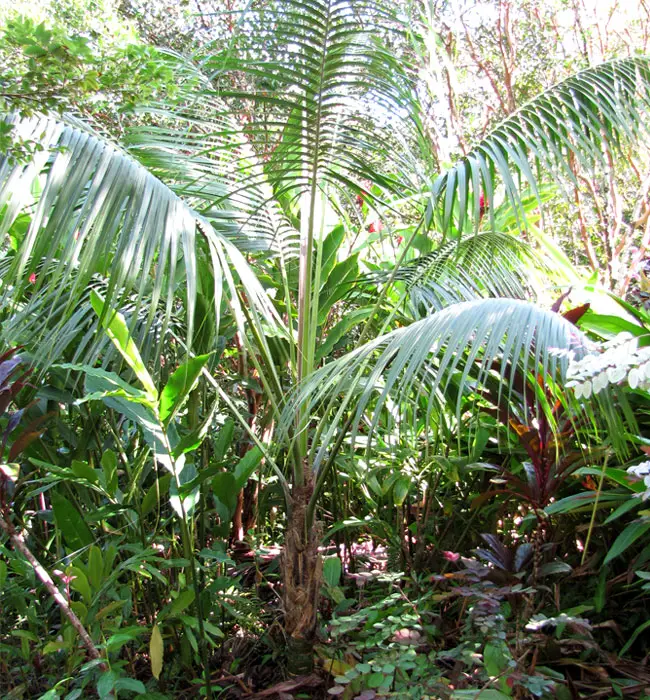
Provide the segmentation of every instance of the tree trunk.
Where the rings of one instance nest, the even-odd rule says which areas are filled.
[[[285,630],[287,638],[288,666],[289,673],[293,675],[307,674],[313,670],[314,658],[314,645],[316,638],[318,606],[322,576],[322,561],[318,549],[320,541],[320,528],[317,523],[307,530],[306,519],[307,506],[314,486],[310,483],[303,487],[294,489],[291,515],[288,526],[282,558],[284,588]]]

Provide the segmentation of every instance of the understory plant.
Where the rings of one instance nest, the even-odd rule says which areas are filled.
[[[57,532],[53,536],[64,558],[96,544],[83,515],[91,506],[102,537],[135,532],[140,541],[122,543],[120,565],[138,569],[129,594],[143,589],[153,674],[160,677],[166,625],[182,660],[199,657],[205,695],[212,696],[209,649],[219,643],[217,618],[230,604],[228,595],[212,607],[202,583],[212,555],[221,565],[223,528],[235,530],[234,540],[247,539],[261,497],[268,497],[283,517],[282,588],[282,634],[289,674],[307,674],[313,669],[323,578],[323,522],[341,474],[364,474],[400,452],[421,455],[426,465],[456,441],[459,453],[469,452],[483,417],[492,410],[496,439],[517,440],[528,456],[517,470],[510,461],[498,473],[507,486],[489,495],[517,495],[539,519],[607,425],[621,427],[620,417],[606,402],[597,407],[565,394],[569,354],[579,361],[589,353],[589,339],[571,320],[529,298],[526,271],[536,253],[498,228],[499,211],[510,211],[511,231],[523,236],[531,207],[544,207],[543,180],[575,182],[577,165],[588,174],[611,168],[614,156],[645,135],[644,111],[650,103],[650,58],[635,55],[588,67],[544,90],[487,132],[447,169],[435,162],[415,79],[418,70],[410,53],[390,48],[407,32],[402,15],[380,1],[282,0],[277,6],[253,10],[233,27],[230,42],[207,43],[191,56],[166,55],[165,64],[175,77],[174,89],[137,107],[137,118],[118,145],[69,113],[23,113],[7,99],[4,133],[31,147],[17,160],[7,149],[0,162],[0,231],[9,238],[2,252],[2,338],[27,344],[40,372],[84,373],[85,396],[50,393],[50,401],[84,413],[84,437],[68,436],[83,449],[115,454],[97,461],[74,459],[60,469],[53,455],[33,459],[42,493],[50,492]],[[145,526],[170,518],[166,560]],[[397,474],[392,484],[393,506],[404,507],[408,489]],[[504,655],[489,668],[505,675],[510,659],[497,642],[487,656]],[[370,664],[370,677],[384,689],[397,677]],[[237,422],[237,449],[222,435],[229,418]],[[62,570],[73,591],[84,578]],[[409,529],[407,505],[397,523]],[[264,574],[254,572],[260,596]]]

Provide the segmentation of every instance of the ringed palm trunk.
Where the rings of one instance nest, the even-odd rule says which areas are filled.
[[[309,673],[313,670],[314,644],[316,640],[320,587],[322,578],[322,560],[319,553],[319,546],[321,533],[318,524],[308,525],[307,514],[309,501],[313,492],[313,484],[310,479],[305,485],[295,488],[292,495],[291,509],[282,557],[285,615],[285,631],[287,638],[288,668],[290,674],[296,675]]]

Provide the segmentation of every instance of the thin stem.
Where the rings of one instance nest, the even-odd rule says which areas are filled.
[[[424,223],[424,219],[422,219],[409,238],[402,252],[395,265],[387,282],[382,289],[365,325],[357,343],[357,347],[360,347],[365,341],[369,333],[373,319],[378,311],[394,281],[398,271],[405,258],[406,255]]]
[[[595,522],[596,513],[607,467],[608,459],[608,455],[605,455],[599,481],[589,526],[585,542],[581,560],[581,566],[584,565],[587,555],[589,545]]]
[[[78,634],[90,657],[94,660],[101,660],[102,656],[85,628],[70,606],[66,599],[57,588],[48,572],[35,557],[27,546],[21,533],[17,531],[3,513],[0,517],[0,528],[7,534],[14,546],[27,560],[37,576],[41,581],[64,615]],[[109,670],[107,665],[103,660],[99,667],[104,671]]]

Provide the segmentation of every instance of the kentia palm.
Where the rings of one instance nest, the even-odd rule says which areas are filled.
[[[409,192],[411,173],[391,178],[391,155],[376,136],[373,109],[393,128],[418,128],[407,69],[372,37],[400,29],[389,11],[375,2],[286,1],[266,14],[268,33],[243,38],[234,50],[202,58],[196,100],[164,106],[158,128],[140,129],[132,153],[152,171],[69,120],[64,128],[51,120],[23,121],[17,128],[46,147],[28,168],[4,158],[0,172],[3,234],[12,229],[16,252],[7,252],[3,274],[5,301],[15,316],[5,332],[40,344],[65,337],[56,349],[68,346],[86,312],[82,303],[94,274],[108,278],[107,306],[132,298],[134,330],[138,309],[153,301],[140,329],[141,339],[151,327],[159,299],[166,301],[163,319],[168,320],[179,298],[185,308],[188,342],[191,348],[197,295],[208,300],[218,320],[224,295],[264,391],[270,418],[278,424],[271,450],[288,449],[292,487],[284,558],[286,621],[292,671],[311,667],[320,579],[316,505],[335,455],[368,409],[378,418],[391,391],[406,414],[434,415],[453,375],[459,397],[490,371],[494,357],[501,359],[499,377],[506,390],[513,374],[506,370],[510,362],[545,372],[564,366],[548,349],[581,348],[581,336],[563,318],[523,301],[489,299],[458,304],[375,339],[378,329],[389,330],[391,314],[382,313],[406,255],[402,253],[367,319],[356,350],[317,370],[326,203],[336,210],[350,194],[360,193],[372,201],[367,181],[375,192]],[[421,231],[432,225],[450,236],[479,225],[482,193],[493,212],[496,183],[501,178],[507,196],[519,212],[521,197],[514,175],[519,173],[534,190],[537,182],[529,156],[541,166],[560,167],[571,154],[590,169],[603,163],[602,145],[637,136],[642,119],[636,105],[648,103],[648,60],[636,57],[593,68],[551,89],[512,116],[451,170],[434,180]],[[281,236],[282,319],[245,258],[227,238],[234,228],[239,244]],[[298,227],[300,244],[297,295],[292,295],[284,241],[290,244]],[[270,105],[266,121],[248,109],[243,129],[232,116],[233,106]],[[271,347],[273,335],[282,337],[290,349],[279,367]],[[43,178],[34,209],[27,193],[36,176]],[[25,210],[32,216],[26,234],[14,223]],[[238,76],[248,75],[250,91],[231,88]],[[272,134],[275,150],[259,148],[261,134]],[[287,406],[287,375],[298,389]]]

